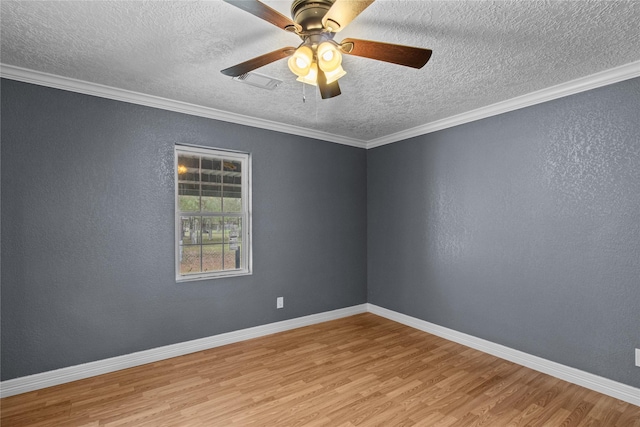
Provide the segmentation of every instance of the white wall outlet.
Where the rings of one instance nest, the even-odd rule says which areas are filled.
[[[282,297],[277,297],[277,304],[276,302],[277,309],[280,309],[284,307],[284,298]]]
[[[640,367],[640,349],[635,349],[635,365],[639,367]]]

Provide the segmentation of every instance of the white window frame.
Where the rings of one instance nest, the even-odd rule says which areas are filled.
[[[252,190],[251,157],[250,153],[222,149],[179,144],[176,144],[174,150],[174,177],[175,197],[174,201],[175,213],[175,266],[176,282],[181,282],[252,275],[252,215],[251,208]],[[239,269],[204,272],[189,274],[181,274],[180,270],[181,232],[181,217],[183,213],[179,208],[179,184],[178,159],[180,154],[195,154],[237,161],[241,163],[241,202],[242,210],[241,214],[242,222],[242,251],[246,253],[241,258],[241,264]],[[201,213],[202,216],[223,216],[223,213]]]

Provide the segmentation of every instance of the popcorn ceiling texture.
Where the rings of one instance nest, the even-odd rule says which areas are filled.
[[[314,87],[306,87],[306,102],[302,102],[303,87],[288,70],[285,59],[255,70],[284,81],[274,92],[240,84],[218,72],[222,69],[284,46],[298,46],[300,39],[222,1],[126,2],[45,2],[1,1],[1,63],[91,82],[367,141],[640,60],[640,1],[413,1],[377,0],[336,37],[337,41],[350,37],[431,48],[434,52],[431,61],[421,70],[346,55],[343,62],[347,75],[340,80],[342,96],[322,101]],[[264,1],[289,17],[290,2]]]

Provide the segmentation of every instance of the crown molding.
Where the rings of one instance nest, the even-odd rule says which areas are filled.
[[[367,149],[373,148],[441,130],[508,112],[560,98],[608,85],[640,76],[640,60],[631,63],[557,85],[514,98],[443,119],[368,141],[366,145]]]
[[[110,99],[186,114],[269,130],[341,144],[361,148],[366,148],[366,141],[268,120],[251,117],[239,114],[146,94],[51,74],[0,63],[0,77],[4,78],[78,93]]]
[[[188,103],[84,81],[4,64],[0,64],[0,77],[18,81],[151,107],[253,127],[361,148],[370,149],[497,115],[571,95],[608,85],[640,76],[640,60],[627,64],[504,101],[388,135],[367,141],[252,117]]]

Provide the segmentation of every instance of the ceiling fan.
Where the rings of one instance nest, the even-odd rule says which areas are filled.
[[[291,8],[292,20],[258,0],[223,0],[228,3],[254,15],[282,29],[297,34],[303,41],[298,47],[285,47],[251,59],[220,71],[225,75],[236,77],[289,56],[288,65],[291,71],[298,76],[298,81],[318,86],[323,100],[342,94],[337,80],[346,74],[341,65],[343,54],[364,57],[419,69],[423,67],[431,57],[432,51],[427,49],[360,39],[347,38],[338,43],[333,40],[335,34],[343,29],[374,1],[334,0],[293,0]]]

